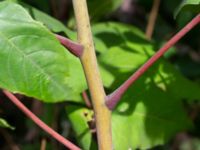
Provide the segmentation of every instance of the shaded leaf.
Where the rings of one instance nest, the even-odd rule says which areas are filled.
[[[157,145],[163,144],[171,138],[175,134],[178,132],[186,129],[192,127],[192,124],[183,108],[182,103],[183,99],[189,100],[200,99],[199,89],[200,90],[198,85],[190,81],[184,77],[170,64],[166,60],[161,59],[148,70],[143,76],[139,78],[125,94],[122,98],[122,100],[112,115],[112,123],[114,143],[116,150],[133,148],[132,149],[140,148],[138,149],[147,149]],[[105,43],[106,50],[102,52],[98,59],[101,67],[101,71],[105,85],[108,89],[113,90],[123,83],[132,73],[149,59],[154,53],[154,46],[145,39],[143,34],[133,27],[115,23],[107,23],[103,24],[99,24],[98,32],[95,36]],[[113,39],[113,42],[109,43],[109,39]]]
[[[97,52],[101,54],[99,58],[101,72],[104,77],[103,79],[105,87],[106,86],[107,87],[111,86],[114,82],[116,74],[117,75],[122,76],[124,75],[119,72],[128,72],[133,71],[140,65],[148,59],[154,52],[152,50],[154,47],[151,43],[146,40],[144,34],[137,28],[118,23],[99,23],[101,24],[97,24],[92,27],[94,36],[95,38],[95,44]],[[108,70],[111,69],[110,71],[105,71]],[[151,49],[151,51],[147,50]]]
[[[188,57],[182,57],[176,60],[176,65],[179,70],[185,75],[188,77],[193,78],[198,78],[200,75],[200,63],[195,62]]]
[[[101,2],[98,0],[89,0],[87,1],[90,17],[93,21],[97,20],[104,16],[109,14],[110,13],[114,11],[121,5],[123,1],[121,0],[102,0]]]
[[[138,92],[138,85],[135,86],[135,90],[131,88],[124,97],[121,104],[119,104],[117,108],[114,112],[112,116],[112,125],[113,123],[112,129],[113,133],[114,143],[116,150],[125,149],[131,149],[129,148],[136,149],[136,148],[143,149],[148,149],[154,146],[163,144],[167,141],[174,135],[178,132],[186,129],[192,125],[186,116],[180,102],[176,101],[172,96],[168,96],[154,85],[153,84],[148,86],[148,88],[142,88],[140,95],[134,94],[134,93]],[[138,82],[139,85],[141,82]],[[120,135],[123,133],[123,136]]]
[[[189,97],[188,92],[184,93],[180,86],[182,85],[183,89],[187,86],[191,87],[190,83],[183,81],[184,85],[176,82],[177,78],[173,73],[171,74],[167,71],[171,71],[165,63],[160,62],[160,65],[156,66],[151,69],[132,86],[126,93],[123,97],[121,103],[117,107],[112,116],[113,120],[113,125],[114,143],[117,149],[126,149],[130,148],[135,149],[137,148],[142,149],[146,149],[150,148],[154,146],[163,144],[168,141],[171,137],[177,133],[193,126],[187,116],[185,111],[182,106],[181,97]],[[119,133],[124,133],[122,138]],[[181,85],[178,86],[175,85],[176,83]],[[162,68],[165,64],[167,67]],[[177,90],[172,87],[176,86]],[[200,98],[199,94],[197,94],[199,99]],[[177,96],[176,93],[180,93]],[[192,94],[191,97],[195,97]],[[190,94],[195,93],[195,91]]]
[[[63,23],[47,14],[29,5],[23,3],[19,3],[21,4],[25,7],[34,19],[40,22],[41,22],[52,31],[56,33],[62,32],[66,34],[70,39],[76,40],[76,32],[74,32],[67,28]]]
[[[200,0],[183,0],[183,1],[180,5],[175,12],[174,16],[175,16],[176,19],[177,15],[183,11],[188,11],[198,13],[200,12]]]
[[[132,40],[137,41],[139,40],[140,42],[145,43],[149,45],[145,39],[144,41],[144,34],[137,28],[126,25],[119,23],[114,23],[108,22],[110,23],[99,23],[92,26],[92,30],[95,40],[94,39],[96,51],[102,53],[107,51],[107,49],[112,47],[116,47],[120,46],[121,47],[125,46],[126,48],[126,43],[127,43]],[[131,31],[129,28],[126,27],[131,27]],[[131,36],[133,37],[130,37]],[[138,38],[140,39],[137,39]]]

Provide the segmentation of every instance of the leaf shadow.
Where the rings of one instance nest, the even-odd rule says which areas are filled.
[[[99,39],[109,48],[114,47],[116,46],[121,48],[126,51],[134,52],[138,52],[136,51],[135,51],[128,46],[127,45],[128,42],[135,43],[143,45],[145,45],[149,44],[149,41],[140,36],[139,37],[136,33],[127,31],[122,32],[117,28],[113,28],[114,32],[104,31],[100,32],[95,34],[95,37]],[[109,24],[107,24],[107,25],[109,29]]]
[[[144,126],[144,134],[149,137],[152,145],[158,143],[158,139],[162,138],[163,141],[169,140],[170,137],[178,131],[185,129],[188,124],[187,120],[187,116],[183,109],[181,99],[177,99],[177,98],[173,96],[170,90],[171,84],[173,85],[176,80],[176,76],[172,73],[169,72],[172,71],[166,67],[168,66],[162,65],[163,61],[162,59],[157,62],[143,75],[131,86],[122,98],[122,99],[114,111],[114,115],[118,115],[126,117],[131,117],[136,116],[140,117],[143,122],[141,122]],[[114,76],[115,80],[111,86],[112,90],[119,86],[124,81],[131,75],[131,72],[121,72],[119,68],[104,63],[103,66],[108,71]],[[162,72],[163,72],[169,75],[165,76],[160,72],[160,67],[162,67]],[[145,53],[148,58],[151,57],[147,50]],[[129,119],[136,124],[136,121]],[[186,122],[186,126],[181,124]]]

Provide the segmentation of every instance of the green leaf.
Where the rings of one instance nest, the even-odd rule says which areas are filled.
[[[49,0],[34,1],[32,0],[17,0],[19,1],[23,1],[27,3],[31,4],[31,5],[36,7],[42,11],[47,13],[51,13],[52,9],[51,4],[49,1]]]
[[[7,128],[8,128],[12,130],[14,130],[16,128],[12,126],[5,120],[6,119],[0,118],[0,127]]]
[[[66,109],[67,115],[69,119],[72,124],[72,126],[76,134],[77,141],[78,141],[83,148],[85,150],[93,150],[97,149],[97,145],[96,144],[92,138],[92,134],[89,127],[89,123],[93,120],[94,115],[92,111],[86,108],[85,108],[78,106],[77,106],[70,105],[66,107]]]
[[[46,102],[55,102],[67,100],[80,101],[80,93],[86,88],[86,84],[84,78],[83,72],[79,60],[73,56],[62,46],[60,44],[53,34],[47,29],[39,22],[33,20],[26,10],[19,5],[13,3],[7,2],[1,2],[0,6],[0,58],[1,56],[0,63],[1,72],[0,77],[0,87],[7,89],[15,93],[19,93],[36,98],[42,100]],[[81,80],[77,83],[75,83],[77,78]],[[77,72],[80,74],[71,74]],[[76,69],[73,65],[77,65]]]
[[[183,79],[181,82],[173,71],[166,63],[167,62],[161,62],[152,68],[131,87],[122,98],[121,103],[117,107],[112,116],[113,120],[112,121],[113,125],[114,143],[116,149],[126,149],[130,148],[135,149],[137,148],[142,149],[148,149],[154,146],[163,144],[169,140],[173,136],[178,132],[183,131],[188,128],[192,127],[192,123],[187,116],[185,110],[183,109],[181,99],[189,97],[193,98],[198,97],[199,100],[200,98],[199,94],[195,93],[199,90],[199,87],[193,87],[192,88],[193,84]],[[186,92],[186,88],[190,87],[196,91]],[[123,133],[123,137],[120,136],[120,133]],[[188,94],[196,94],[194,95],[190,95]]]
[[[43,12],[31,6],[24,3],[19,3],[21,4],[25,7],[34,19],[40,22],[41,22],[52,31],[56,33],[62,32],[66,34],[70,39],[76,40],[76,32],[74,32],[69,29],[58,20]]]
[[[103,81],[105,86],[108,87],[112,84],[116,78],[115,79],[115,74],[121,75],[120,71],[121,72],[125,72],[129,71],[133,72],[136,68],[148,59],[150,55],[151,55],[155,52],[147,50],[151,49],[152,50],[154,46],[146,40],[144,35],[140,30],[136,28],[131,26],[127,26],[123,24],[115,23],[101,23],[93,26],[93,32],[95,39],[95,44],[97,52],[101,53],[100,57],[99,57],[101,73],[104,76]],[[111,71],[105,71],[110,67]],[[115,67],[119,67],[122,69],[120,70]],[[114,61],[117,60],[116,62]]]
[[[154,146],[163,144],[171,138],[176,133],[185,129],[191,127],[191,123],[188,119],[185,113],[183,108],[181,106],[181,102],[176,100],[172,96],[165,93],[156,86],[154,82],[149,83],[148,85],[144,83],[145,79],[141,79],[136,83],[134,88],[129,89],[129,90],[123,98],[121,103],[117,107],[112,116],[112,130],[115,148],[116,150],[125,149],[131,149],[129,148],[136,149],[136,148],[143,149],[148,149]],[[123,133],[123,136],[120,135]],[[146,83],[148,79],[147,77]]]
[[[163,144],[178,132],[186,129],[192,127],[192,124],[182,106],[182,99],[191,100],[200,99],[200,87],[196,84],[183,77],[174,67],[165,60],[161,59],[155,64],[141,77],[133,85],[125,94],[112,115],[112,125],[114,144],[115,150],[127,149],[131,148],[147,149],[157,145]],[[99,41],[103,41],[105,44],[106,50],[100,51],[100,55],[98,59],[101,67],[101,73],[103,77],[104,84],[108,89],[113,90],[123,83],[132,73],[149,59],[154,53],[154,46],[146,40],[144,35],[137,29],[133,27],[115,23],[103,23],[98,25],[98,31],[94,35]],[[113,39],[112,41],[108,39]]]
[[[183,0],[183,1],[180,5],[175,12],[174,16],[175,16],[176,19],[177,15],[183,11],[188,11],[198,13],[200,12],[200,0]]]

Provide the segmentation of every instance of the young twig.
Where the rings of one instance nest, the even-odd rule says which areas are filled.
[[[185,27],[174,36],[161,48],[143,65],[127,80],[117,89],[114,92],[107,96],[107,100],[106,103],[108,107],[108,108],[112,110],[120,100],[122,96],[127,90],[140,76],[144,74],[144,72],[156,62],[165,52],[177,42],[188,32],[193,28],[200,23],[200,14],[198,14],[195,18],[188,23]]]
[[[160,0],[154,0],[153,3],[153,7],[152,7],[148,21],[148,24],[146,30],[146,36],[148,40],[149,38],[149,41],[152,37],[153,32],[157,16],[159,8],[160,2]]]
[[[11,93],[9,91],[3,90],[3,92],[9,99],[10,100],[23,112],[32,120],[42,129],[48,133],[54,138],[64,145],[65,147],[70,149],[73,150],[79,150],[81,149],[63,137],[47,125],[43,122],[34,114],[24,105],[20,101],[20,100]]]
[[[84,92],[83,90],[82,95],[83,99],[85,103],[88,108],[92,108],[92,106],[89,98],[85,90]]]

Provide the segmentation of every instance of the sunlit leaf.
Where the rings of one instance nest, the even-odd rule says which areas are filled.
[[[26,10],[19,5],[9,2],[1,2],[0,6],[0,58],[0,87],[4,88],[16,93],[21,93],[42,100],[46,102],[55,102],[67,100],[80,101],[80,94],[86,87],[86,85],[81,65],[78,59],[73,56],[64,48],[50,31],[44,26],[39,22],[33,20]],[[76,79],[81,79],[77,84]]]

